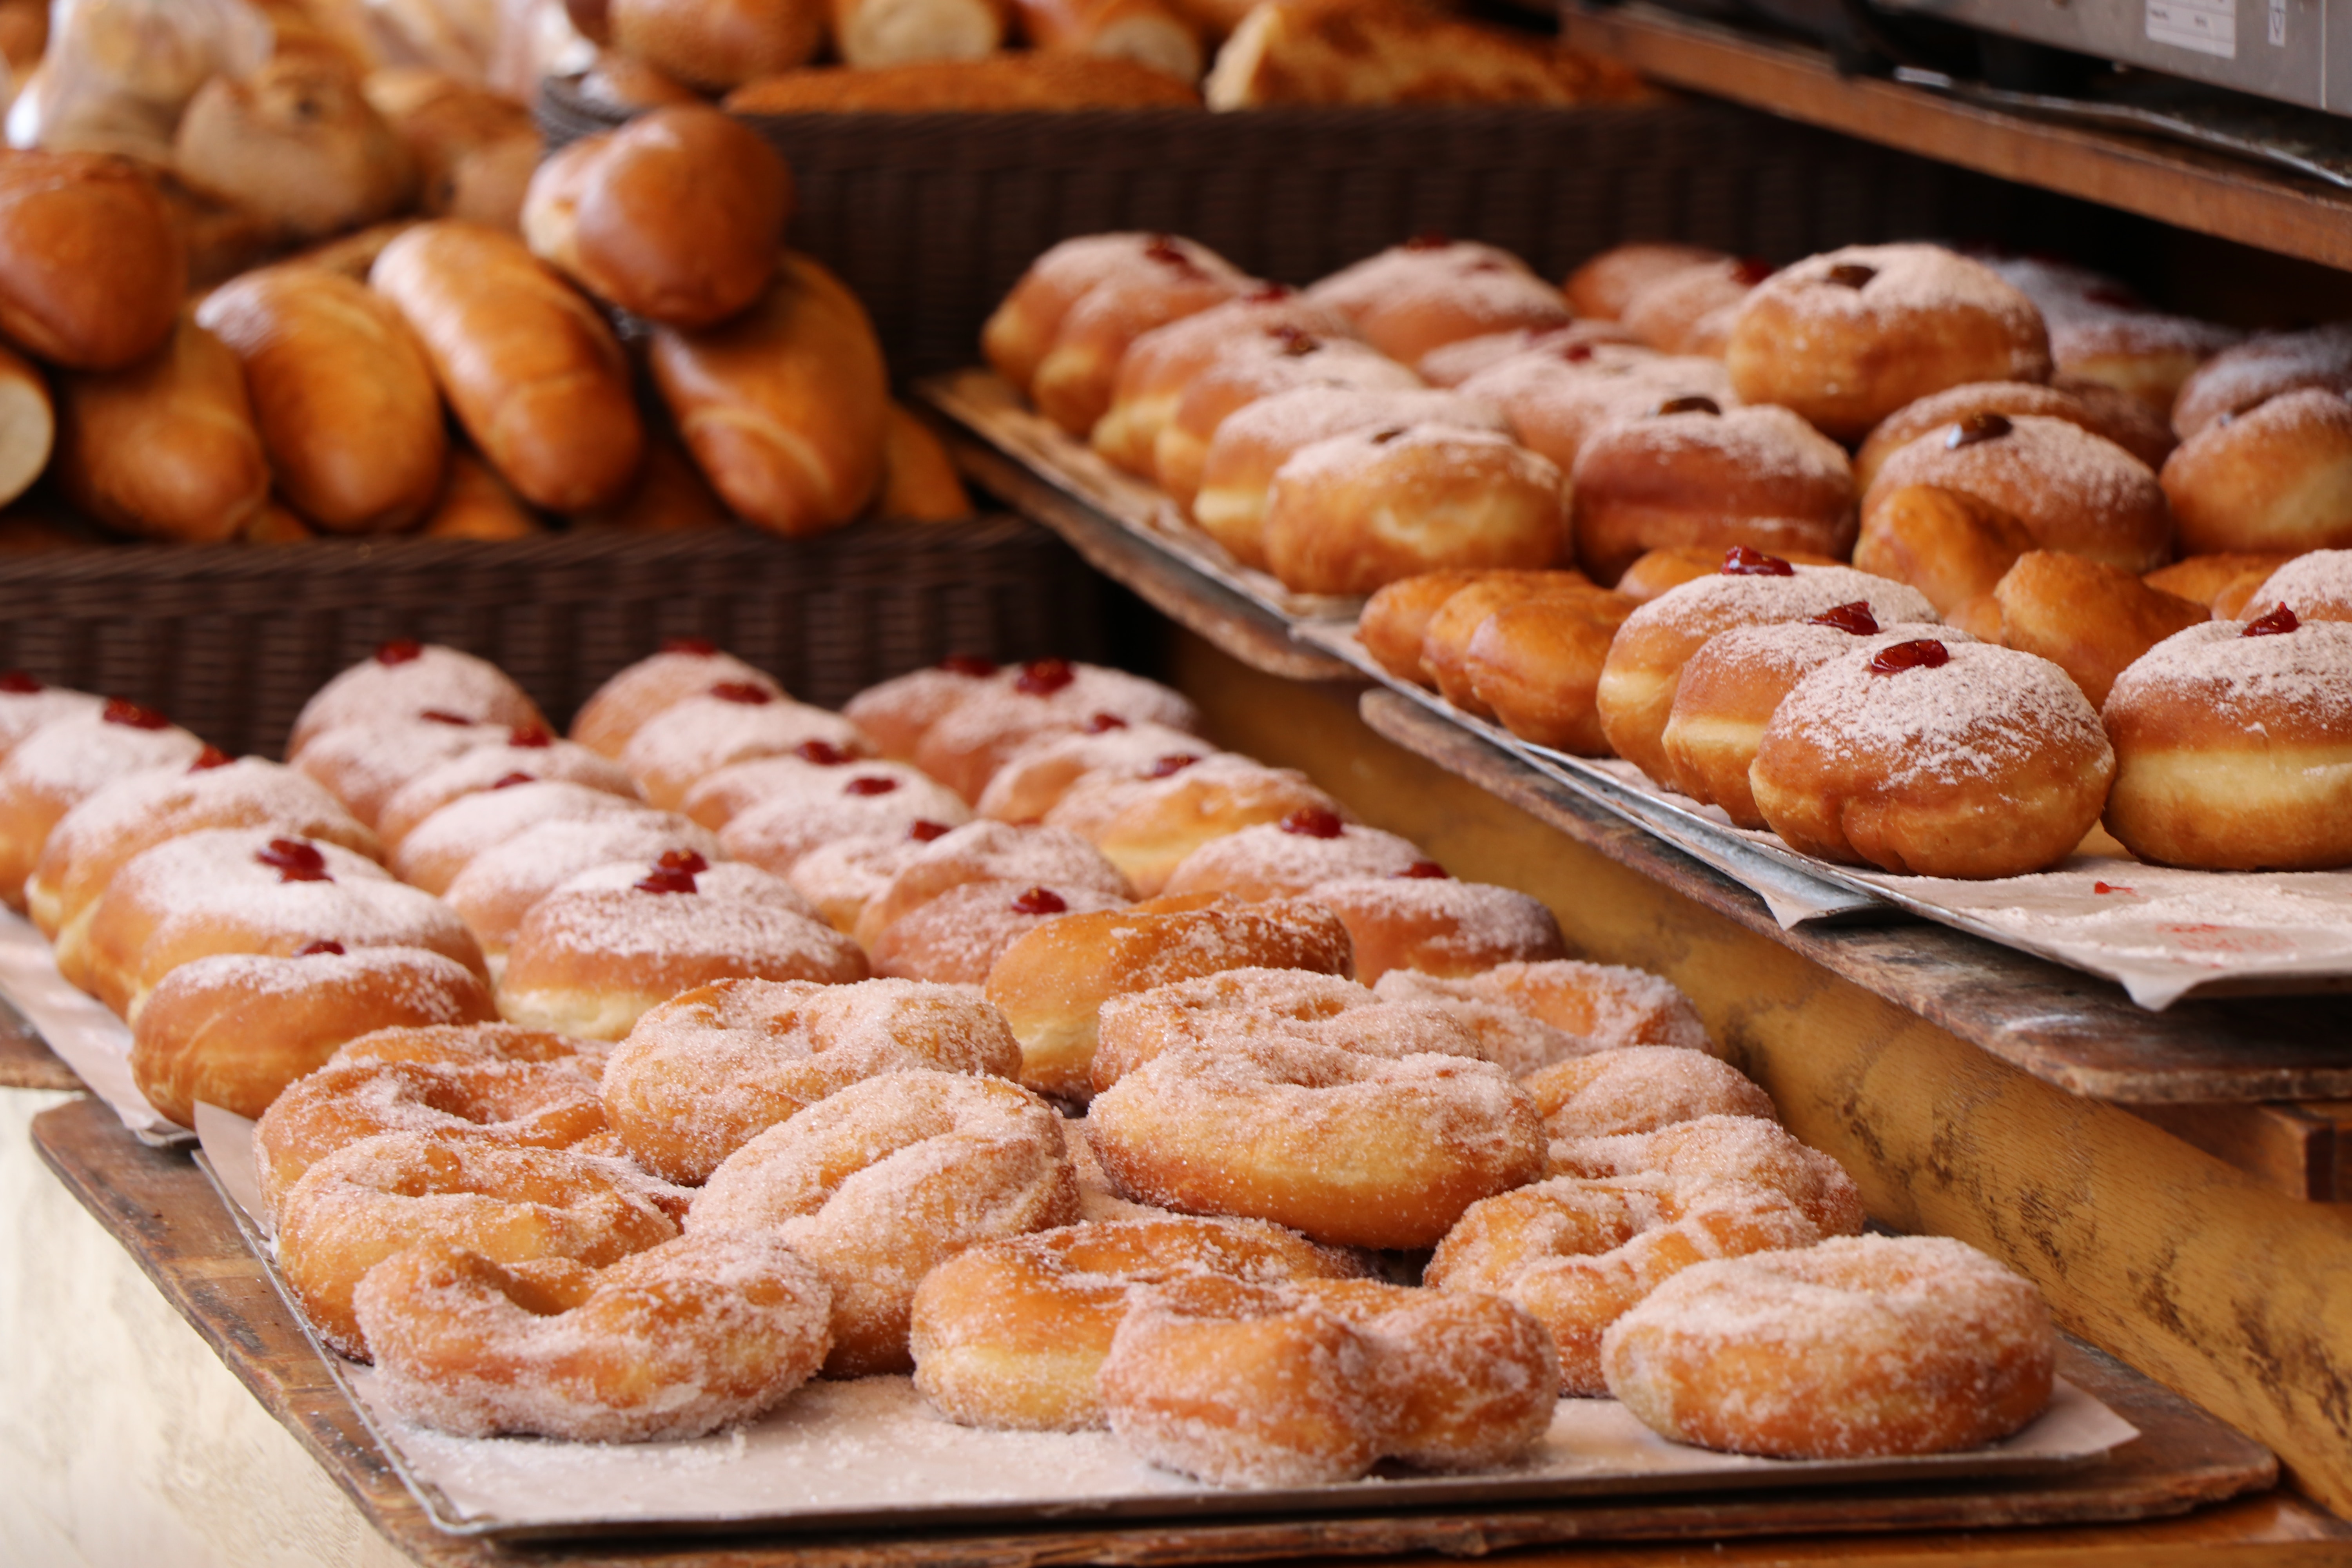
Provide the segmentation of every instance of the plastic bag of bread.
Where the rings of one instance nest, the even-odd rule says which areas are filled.
[[[6,127],[9,144],[125,153],[159,163],[170,163],[173,132],[184,107],[206,79],[215,75],[246,76],[268,60],[272,39],[268,21],[246,0],[58,0],[53,10],[47,54],[9,111]]]
[[[298,55],[272,61],[248,77],[215,76],[196,92],[182,118],[173,144],[177,173],[193,190],[260,218],[283,238],[308,241],[388,218],[409,203],[416,178],[414,162],[393,129],[367,100],[350,68],[311,56]]]
[[[1288,104],[1362,104],[1511,101],[1562,104],[1633,100],[1650,91],[1629,68],[1507,29],[1455,19],[1406,0],[1268,0],[1251,11],[1222,47],[1202,88],[1209,108],[1222,110]]]

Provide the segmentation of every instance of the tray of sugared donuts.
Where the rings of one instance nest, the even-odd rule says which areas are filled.
[[[437,1523],[475,1534],[581,1534],[639,1526],[803,1528],[1270,1512],[2042,1475],[2097,1462],[2134,1428],[2054,1371],[2059,1342],[2032,1283],[1955,1239],[1864,1235],[1860,1194],[1835,1161],[1795,1140],[1670,984],[1570,957],[1550,911],[1516,890],[1455,879],[1411,842],[1361,824],[1305,776],[1214,748],[1179,693],[1103,666],[956,658],[881,682],[833,712],[707,643],[676,645],[615,675],[560,736],[502,671],[452,648],[395,642],[321,688],[293,727],[287,764],[226,758],[151,711],[15,680],[0,685],[0,836],[8,892],[47,943],[47,994],[3,984],[47,1028],[59,991],[113,1021],[70,1042],[127,1121],[198,1130],[206,1167],[331,1372]]]

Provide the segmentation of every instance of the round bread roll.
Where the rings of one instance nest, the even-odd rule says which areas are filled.
[[[189,317],[182,317],[162,351],[126,368],[103,373],[74,372],[59,376],[59,435],[54,470],[65,493],[84,511],[114,529],[165,543],[220,543],[235,536],[268,500],[271,475],[237,354]]]
[[[2172,408],[2172,426],[2184,442],[2195,437],[2225,416],[2245,414],[2273,397],[2309,388],[2352,395],[2352,322],[2337,322],[2305,331],[2259,334],[2215,354],[2183,384]]]
[[[1445,343],[1516,328],[1564,326],[1572,319],[1564,297],[1511,254],[1492,246],[1431,236],[1408,241],[1333,273],[1307,289],[1307,299],[1343,314],[1372,347],[1408,366]]]
[[[1667,242],[1634,242],[1617,246],[1587,259],[1570,273],[1564,285],[1564,294],[1577,316],[1618,321],[1636,292],[1690,268],[1736,259],[1723,252],[1699,246]]]
[[[73,371],[121,370],[156,353],[171,336],[188,287],[185,256],[167,202],[152,179],[130,161],[92,154],[11,148],[0,153],[0,335],[40,360]]]
[[[605,16],[611,47],[619,54],[648,63],[669,77],[707,92],[722,92],[758,78],[807,64],[824,46],[828,15],[823,0],[606,0]]]
[[[2151,570],[2171,558],[2172,518],[2155,474],[2126,450],[2064,420],[1984,414],[1969,417],[1913,441],[1885,459],[1862,504],[1865,523],[1885,497],[1905,486],[1934,485],[1972,495],[2016,519],[2042,549],[2082,554],[2133,573]]]
[[[2352,546],[2352,399],[2336,391],[2308,388],[2281,394],[2243,413],[2218,418],[2180,446],[2164,466],[2160,479],[2179,528],[2183,552],[2316,551]]]
[[[1853,468],[1857,489],[1868,489],[1886,458],[1911,442],[1977,414],[1995,413],[2012,417],[2022,415],[2063,420],[2121,446],[2151,468],[2159,468],[2176,445],[2168,426],[2137,416],[2137,408],[2118,409],[2111,400],[2093,401],[2084,395],[2058,386],[2024,382],[1970,383],[1927,395],[1890,414],[1871,430],[1853,458]]]

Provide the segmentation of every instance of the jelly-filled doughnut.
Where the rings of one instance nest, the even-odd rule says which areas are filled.
[[[1739,405],[1720,360],[1691,355],[1664,356],[1622,345],[1572,344],[1555,350],[1538,350],[1498,364],[1467,380],[1457,390],[1460,395],[1489,402],[1501,410],[1511,433],[1526,446],[1551,460],[1565,474],[1571,473],[1586,440],[1618,421],[1646,416],[1671,404],[1701,397],[1726,410]]]
[[[2059,419],[2115,442],[2153,468],[2160,467],[2176,445],[2168,426],[2146,418],[2137,407],[2119,411],[2104,401],[2057,386],[2014,381],[1970,383],[1925,396],[1892,413],[1873,428],[1855,454],[1853,467],[1857,488],[1867,490],[1888,457],[1913,441],[1980,414],[1991,413],[2011,417],[2029,416]]]
[[[2119,279],[2087,268],[2038,257],[1986,257],[1987,264],[2029,296],[2042,313],[2050,333],[2055,379],[2099,387],[2163,417],[2168,416],[2181,385],[2207,359],[2243,340],[2244,332],[2221,324],[2153,310]]]
[[[1080,782],[1100,773],[1136,780],[1166,775],[1213,753],[1197,736],[1151,722],[1131,724],[1107,714],[1098,726],[1077,732],[1041,736],[1015,752],[992,778],[975,805],[978,815],[1015,825],[1038,823]]]
[[[1425,687],[1434,685],[1433,678],[1422,665],[1422,651],[1426,632],[1433,620],[1457,594],[1496,574],[1473,569],[1454,569],[1414,574],[1385,585],[1369,596],[1357,620],[1356,636],[1360,645],[1391,677]]]
[[[1556,353],[1600,344],[1640,347],[1643,340],[1622,323],[1582,317],[1562,327],[1514,329],[1458,341],[1430,351],[1413,367],[1426,384],[1451,390],[1484,371],[1525,354]]]
[[[1346,925],[1353,949],[1356,977],[1370,984],[1392,970],[1408,969],[1440,975],[1467,975],[1507,963],[1544,962],[1567,955],[1556,918],[1540,901],[1508,888],[1455,880],[1432,863],[1423,862],[1396,876],[1345,878],[1318,884],[1302,897],[1334,911]]]
[[[436,895],[446,894],[453,882],[476,859],[545,823],[644,814],[646,808],[634,797],[568,782],[521,779],[454,799],[410,829],[387,862],[399,879]]]
[[[1430,236],[1408,241],[1333,273],[1307,290],[1307,300],[1339,311],[1373,347],[1407,365],[1445,343],[1513,328],[1564,326],[1573,319],[1561,291],[1538,278],[1515,256],[1491,246]]]
[[[1637,241],[1616,246],[1588,258],[1570,273],[1563,285],[1565,296],[1579,318],[1620,319],[1633,298],[1643,289],[1695,268],[1736,259],[1727,253],[1704,247],[1674,242]]]
[[[729,818],[719,834],[720,848],[730,857],[783,876],[804,853],[835,838],[903,833],[919,822],[961,823],[970,819],[970,808],[951,791],[919,774],[905,778],[886,771],[849,768],[816,770]]]
[[[308,700],[299,713],[286,745],[290,760],[325,730],[351,725],[385,723],[432,712],[446,713],[477,724],[545,728],[545,718],[520,687],[491,663],[452,647],[395,638],[380,646],[372,657],[340,672]]]
[[[1697,578],[1716,575],[1723,570],[1727,552],[1704,547],[1673,546],[1650,550],[1630,565],[1618,581],[1614,591],[1643,605],[1675,587]],[[1826,566],[1843,564],[1830,558],[1801,552],[1790,552],[1780,558],[1796,566]]]
[[[1602,1050],[1563,1061],[1528,1075],[1523,1084],[1534,1100],[1549,1138],[1574,1140],[1654,1131],[1662,1127],[1710,1115],[1745,1116],[1777,1121],[1777,1113],[1768,1093],[1735,1068],[1702,1051],[1661,1046],[1637,1045]]]
[[[446,885],[444,895],[492,959],[503,959],[530,909],[572,878],[599,866],[626,861],[652,863],[667,854],[716,861],[721,855],[715,837],[676,813],[638,810],[544,821],[523,828],[509,840],[478,853]]]
[[[1192,379],[1173,414],[1157,434],[1151,472],[1161,490],[1188,513],[1200,487],[1208,452],[1216,433],[1227,418],[1255,402],[1301,387],[1339,387],[1392,392],[1420,391],[1423,384],[1410,369],[1351,337],[1323,336],[1293,330],[1255,336],[1235,346]]]
[[[1094,844],[1143,897],[1157,895],[1183,859],[1206,844],[1258,824],[1277,822],[1304,811],[1339,816],[1345,808],[1297,770],[1273,768],[1233,753],[1219,753],[1154,777],[1133,779],[1099,773],[1075,784],[1045,817],[1046,827],[1071,830]]]
[[[1504,606],[1479,621],[1463,649],[1462,667],[1471,699],[1520,739],[1577,755],[1603,756],[1611,752],[1599,715],[1598,689],[1615,635],[1639,602],[1621,593],[1593,588],[1584,592],[1552,592]]]
[[[1328,808],[1307,806],[1289,812],[1276,821],[1260,824],[1210,840],[1184,858],[1169,876],[1163,890],[1171,898],[1198,893],[1225,893],[1246,901],[1297,896],[1321,882],[1347,878],[1394,876],[1426,862],[1427,857],[1413,844],[1399,836],[1346,821]]]
[[[1249,293],[1257,286],[1223,258],[1190,241],[1155,235],[1123,254],[1064,313],[1026,390],[1040,412],[1071,436],[1084,439],[1110,406],[1122,358],[1135,341],[1149,331]]]
[[[481,724],[457,713],[430,710],[421,715],[335,725],[314,732],[300,750],[289,752],[289,763],[320,784],[362,822],[373,827],[386,803],[406,783],[440,763],[479,747],[505,744],[515,731],[503,726]]]
[[[2178,525],[2183,552],[2332,550],[2352,545],[2352,398],[2343,392],[2309,387],[2280,395],[2232,417],[2216,420],[2182,443],[2163,466],[2161,481]]]
[[[51,832],[71,809],[127,775],[152,770],[184,771],[205,753],[204,742],[152,710],[121,700],[110,700],[96,710],[72,713],[46,723],[13,749],[0,764],[0,900],[19,910],[25,907],[26,885],[38,866]]]
[[[983,355],[999,374],[1026,395],[1068,311],[1098,283],[1138,262],[1149,249],[1165,245],[1181,252],[1186,242],[1150,233],[1117,232],[1074,237],[1052,246],[1033,261],[984,324],[981,339]]]
[[[874,743],[839,713],[774,697],[762,686],[721,681],[700,696],[688,698],[654,715],[635,732],[619,761],[646,800],[663,809],[675,809],[695,784],[721,768],[756,757],[789,754],[813,741],[855,755],[872,752]]]
[[[2352,394],[2352,323],[2336,322],[2305,331],[2259,334],[2219,353],[2199,368],[2181,386],[2172,406],[2172,426],[2184,442],[2229,416],[2242,415],[2272,398],[2309,388]]]
[[[1856,569],[1916,588],[1943,617],[1955,617],[1989,594],[2021,556],[2039,548],[2035,535],[2020,521],[1995,503],[1962,490],[1932,483],[1881,488],[1874,492],[1853,553]]]
[[[2115,443],[2063,419],[1976,414],[1911,442],[1886,458],[1862,502],[1865,527],[1885,496],[1906,486],[1929,485],[1962,491],[2015,519],[2042,548],[2083,554],[2137,574],[2161,565],[2171,557],[2172,521],[2163,489],[2147,465]]]
[[[2142,576],[2150,587],[2209,606],[2216,619],[2236,619],[2244,601],[2253,600],[2268,579],[2297,556],[2281,552],[2195,553]],[[2294,605],[2305,618],[2352,618],[2352,595],[2347,595],[2345,616],[2321,616],[2315,608]],[[2312,553],[2322,561],[2336,554],[2352,562],[2352,552]],[[2241,600],[2223,609],[2221,601],[2233,594]],[[2273,595],[2262,603],[2275,603],[2284,595]]]
[[[836,930],[854,934],[866,905],[882,891],[897,875],[918,858],[928,843],[951,830],[945,824],[919,822],[901,836],[861,837],[838,840],[810,852],[796,862],[787,879]]]
[[[842,714],[868,736],[884,757],[910,760],[926,731],[947,713],[986,688],[1015,679],[1020,672],[972,655],[951,655],[938,665],[889,679],[860,691],[845,705]]]
[[[1769,266],[1753,258],[1723,258],[1684,268],[1636,289],[1625,304],[1619,320],[1643,342],[1665,353],[1721,357],[1727,343],[1731,326],[1750,291],[1771,273]]]
[[[1561,570],[1485,571],[1453,593],[1427,617],[1420,646],[1418,682],[1434,685],[1455,707],[1480,718],[1494,718],[1493,710],[1475,694],[1468,663],[1469,644],[1481,626],[1505,609],[1538,600],[1585,603],[1600,593],[1580,571]]]
[[[1120,363],[1109,406],[1089,432],[1089,442],[1108,462],[1146,479],[1154,477],[1156,443],[1193,382],[1231,352],[1254,353],[1261,342],[1278,343],[1288,337],[1346,338],[1353,335],[1345,319],[1284,286],[1270,285],[1143,333],[1131,343]]]
[[[637,730],[651,718],[677,702],[707,693],[715,684],[738,683],[761,687],[779,699],[786,695],[772,677],[705,639],[688,637],[666,639],[659,651],[610,676],[583,704],[572,722],[571,740],[616,762]]]
[[[2049,658],[2067,672],[2095,708],[2104,703],[2117,674],[2166,637],[2210,619],[2206,605],[2152,588],[2138,577],[2085,557],[2034,551],[2022,556],[1993,588],[1990,605],[1969,614],[2004,646]]]
[[[22,669],[0,670],[0,760],[41,727],[56,720],[78,713],[94,712],[103,706],[104,699],[89,693],[47,685]]]
[[[467,795],[522,783],[541,781],[572,783],[634,801],[636,793],[629,778],[616,763],[577,743],[553,739],[546,731],[512,731],[506,743],[475,747],[416,774],[383,801],[374,825],[387,850],[396,852],[408,834],[444,806]]]
[[[814,805],[835,796],[919,798],[936,805],[935,818],[956,826],[971,817],[969,806],[909,763],[850,754],[821,742],[810,742],[785,754],[755,758],[729,765],[706,776],[688,792],[678,808],[684,815],[716,833],[738,816],[777,799],[789,797]]]
[[[855,934],[870,949],[894,923],[932,900],[967,884],[1011,884],[1014,892],[1032,886],[1051,889],[1066,898],[1076,892],[1124,902],[1132,891],[1124,876],[1093,846],[1076,834],[1051,826],[1021,826],[982,819],[937,836],[928,836],[887,881],[866,900],[858,916]]]
[[[909,761],[971,802],[977,800],[998,768],[1024,747],[1042,736],[1098,730],[1105,715],[1131,724],[1150,722],[1188,731],[1199,731],[1200,713],[1189,700],[1169,688],[1123,671],[1056,658],[1030,660],[1002,681],[988,683],[956,704],[925,730]]]
[[[1081,886],[1052,886],[1015,881],[987,881],[961,884],[896,918],[875,937],[867,952],[877,974],[971,986],[982,986],[1003,955],[1041,926],[1076,915],[1121,910],[1130,902],[1124,896]]]
[[[1824,1235],[1859,1234],[1866,1216],[1858,1188],[1834,1158],[1804,1145],[1772,1121],[1749,1116],[1714,1114],[1669,1124],[1648,1132],[1555,1141],[1548,1155],[1548,1175],[1600,1178],[1653,1173],[1668,1177],[1739,1183],[1768,1187],[1791,1198]]]

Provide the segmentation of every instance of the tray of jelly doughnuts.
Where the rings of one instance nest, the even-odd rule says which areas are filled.
[[[114,1014],[143,1108],[205,1131],[206,1156],[285,1293],[427,1506],[454,1528],[567,1529],[620,1518],[805,1519],[929,1508],[1198,1511],[1279,1496],[1396,1504],[1396,1488],[1670,1488],[2042,1470],[2089,1460],[2132,1429],[2053,1373],[2057,1341],[2034,1286],[1958,1240],[1864,1235],[1860,1194],[1835,1160],[1796,1141],[1670,983],[1571,958],[1550,911],[1524,893],[1453,879],[1412,842],[1360,823],[1304,775],[1214,748],[1179,693],[1110,668],[953,658],[821,710],[707,642],[677,643],[613,677],[562,737],[502,671],[457,649],[397,641],[327,683],[297,720],[284,763],[226,757],[151,710],[16,679],[0,684],[0,876],[71,984]],[[748,1426],[746,1451],[800,1479],[675,1503],[676,1444]],[[1072,1489],[1032,1497],[1041,1453]],[[551,1474],[594,1481],[549,1503]]]

